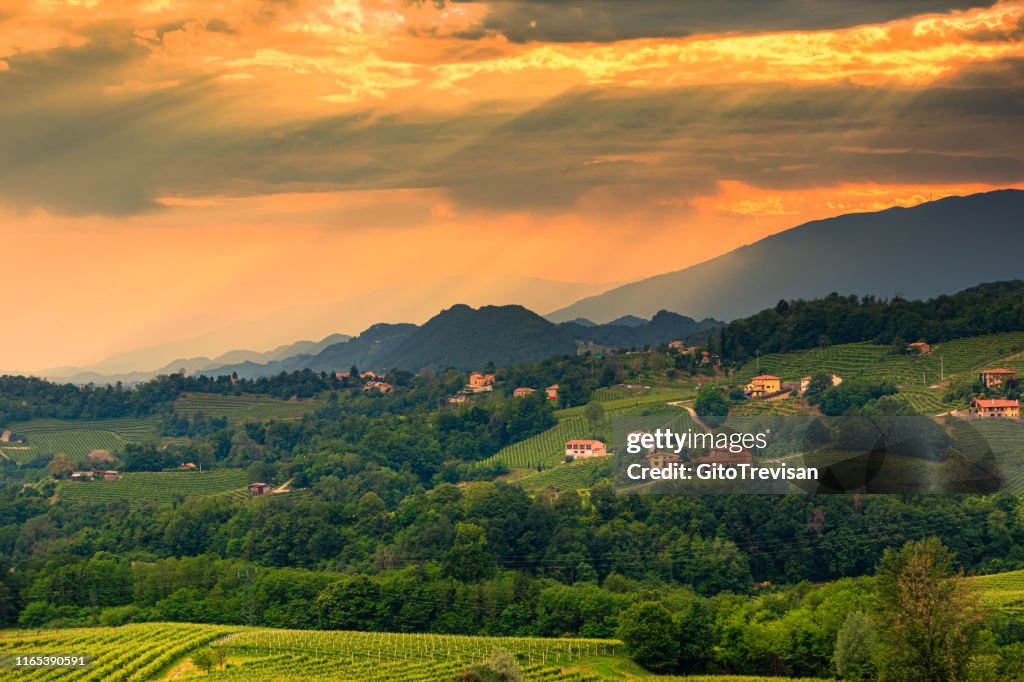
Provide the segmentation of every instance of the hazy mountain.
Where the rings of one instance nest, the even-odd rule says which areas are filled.
[[[807,223],[691,267],[639,281],[581,301],[545,316],[557,322],[582,316],[600,323],[626,314],[650,315],[663,308],[696,317],[713,317],[727,320],[750,315],[783,299],[820,297],[832,292],[854,292],[885,297],[898,295],[915,300],[955,292],[981,282],[1024,277],[1024,190],[1003,190],[962,197],[951,197],[909,208],[893,208],[879,212],[852,214]]]
[[[303,369],[319,371],[345,371],[354,365],[359,369],[379,371],[394,368],[415,371],[425,367],[445,368],[454,367],[465,370],[482,368],[489,362],[505,366],[555,355],[575,353],[581,341],[612,347],[631,347],[662,343],[675,339],[694,339],[722,324],[712,320],[697,321],[677,314],[661,311],[649,322],[643,321],[637,326],[587,325],[576,322],[556,325],[520,305],[484,306],[478,309],[460,304],[442,311],[421,326],[409,324],[376,324],[356,337],[327,347],[317,354],[302,355],[262,364],[247,362],[205,369],[203,373],[214,375],[236,373],[244,379]]]
[[[650,321],[641,320],[639,325],[624,325],[613,322],[603,325],[581,326],[573,322],[562,323],[558,326],[570,333],[575,339],[613,348],[629,348],[660,344],[673,340],[690,340],[704,337],[710,332],[719,328],[723,324],[711,318],[698,322],[689,317],[662,310],[655,314]]]
[[[338,333],[332,334],[317,342],[305,340],[279,346],[266,352],[246,350],[233,350],[213,358],[201,357],[176,359],[157,369],[146,371],[116,372],[105,372],[96,370],[111,365],[100,365],[89,368],[60,368],[45,375],[49,380],[77,384],[122,382],[127,384],[149,380],[157,376],[183,371],[187,374],[192,374],[231,364],[250,364],[257,366],[277,360],[284,360],[297,355],[315,355],[328,347],[347,340],[352,337]]]
[[[638,327],[648,322],[648,320],[631,314],[627,314],[607,323],[612,326],[631,327]]]

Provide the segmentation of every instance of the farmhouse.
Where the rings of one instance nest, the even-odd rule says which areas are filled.
[[[597,440],[576,439],[565,442],[565,456],[574,460],[607,456],[606,445],[602,442]]]
[[[546,393],[547,400],[557,400],[558,398],[559,384],[556,384],[549,386],[545,389]]]
[[[12,441],[13,435],[10,430],[4,430],[0,435],[0,442],[8,443]]]
[[[272,489],[272,485],[262,482],[255,482],[249,484],[247,487],[250,493],[254,496],[259,496],[265,494],[270,493]]]
[[[71,481],[79,482],[90,481],[94,480],[94,473],[91,471],[73,471],[70,477]]]
[[[982,370],[979,375],[979,380],[986,388],[1001,388],[1008,382],[1014,380],[1016,376],[1014,371],[1002,368]]]
[[[672,464],[676,464],[681,461],[681,457],[673,453],[656,452],[647,455],[646,459],[647,463],[650,468],[664,468]]]
[[[395,387],[391,384],[386,382],[374,380],[367,383],[363,386],[363,391],[376,390],[382,394],[392,393]]]
[[[94,469],[93,472],[94,476],[102,478],[102,480],[107,481],[115,481],[120,478],[119,474],[117,470],[108,470]]]
[[[719,464],[727,466],[736,466],[742,464],[752,465],[752,456],[750,452],[746,450],[742,450],[739,452],[733,452],[727,449],[719,449],[713,448],[700,458],[700,464]]]
[[[764,374],[755,377],[745,386],[744,391],[749,397],[757,398],[777,393],[781,391],[781,379],[775,376]]]
[[[485,374],[475,371],[470,374],[469,381],[465,388],[466,391],[474,393],[492,391],[495,378],[495,374]]]
[[[521,397],[526,397],[536,392],[535,389],[526,387],[517,387],[513,392],[513,396],[518,398]]]
[[[452,395],[447,398],[447,404],[458,405],[466,404],[469,400],[468,396],[460,393]]]
[[[1020,409],[1020,404],[1018,400],[993,399],[976,399],[972,404],[972,409],[979,417],[986,418],[1020,418],[1021,414]]]
[[[920,355],[925,355],[931,353],[931,346],[925,342],[915,342],[909,344],[906,349],[908,353],[916,353]]]
[[[198,470],[199,467],[193,462],[185,462],[178,466],[179,470],[190,471]]]

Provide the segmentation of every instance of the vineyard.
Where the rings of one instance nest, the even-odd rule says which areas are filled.
[[[208,472],[194,472],[182,471],[125,473],[121,479],[114,481],[62,482],[58,492],[59,500],[87,504],[107,504],[125,501],[131,509],[150,503],[162,503],[171,502],[181,497],[191,497],[223,494],[242,499],[247,493],[245,487],[247,482],[245,470],[240,469],[216,469]]]
[[[32,420],[16,425],[14,431],[28,440],[24,445],[5,446],[1,450],[5,456],[17,462],[23,462],[41,455],[50,456],[62,452],[77,461],[83,461],[92,450],[101,449],[117,454],[123,450],[126,443],[159,438],[159,417],[152,416],[144,418],[124,418],[88,421],[69,421],[49,419]]]
[[[531,475],[521,480],[521,485],[528,490],[556,489],[561,490],[579,490],[589,488],[602,478],[610,476],[611,472],[611,462],[610,458],[584,460],[567,464],[561,464]]]
[[[207,416],[226,417],[230,423],[234,424],[247,420],[288,419],[296,419],[320,409],[325,405],[324,401],[318,399],[302,400],[285,400],[254,394],[230,395],[199,393],[185,393],[175,403],[175,411],[190,416],[200,411]]]
[[[900,386],[900,393],[915,409],[925,414],[940,414],[956,407],[944,401],[945,388],[932,388],[944,380],[946,384],[973,383],[977,371],[985,367],[999,366],[1024,372],[1024,331],[947,341],[933,347],[933,352],[926,356],[890,352],[888,347],[862,343],[846,344],[823,348],[766,355],[741,367],[730,380],[730,384],[743,384],[759,371],[782,377],[784,381],[794,381],[819,371],[834,373],[845,379],[861,377],[876,380],[890,380]]]
[[[0,670],[0,679],[35,680],[129,681],[158,679],[163,671],[190,651],[232,632],[231,628],[220,626],[172,624],[139,624],[113,628],[87,628],[63,630],[29,631],[0,631],[0,653],[17,653],[82,655],[87,654],[92,657],[92,665],[84,669],[18,671]]]
[[[980,592],[981,601],[984,606],[1020,616],[1024,616],[1024,570],[968,578],[970,584]]]
[[[518,658],[526,680],[565,681],[596,681],[602,679],[587,666],[591,661],[609,661],[629,665],[621,655],[619,642],[613,640],[486,637],[444,635],[282,630],[184,624],[138,624],[112,628],[88,628],[61,630],[0,632],[0,653],[41,653],[88,654],[94,659],[90,668],[23,672],[0,671],[0,679],[104,681],[109,680],[193,679],[273,681],[285,679],[320,680],[355,680],[408,682],[451,679],[470,665],[485,660],[498,651],[508,651]],[[204,675],[188,664],[188,656],[206,645],[223,652],[228,665]]]

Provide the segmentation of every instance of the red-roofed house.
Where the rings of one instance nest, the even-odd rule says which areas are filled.
[[[607,451],[604,443],[597,440],[576,439],[565,442],[565,456],[574,460],[607,456]]]
[[[972,408],[979,417],[998,418],[1020,418],[1020,404],[1018,400],[995,399],[975,399],[972,404]]]
[[[558,398],[559,384],[555,384],[550,386],[545,389],[547,398],[549,400],[555,400]]]
[[[1002,368],[983,370],[979,373],[979,379],[982,384],[988,388],[999,388],[1005,385],[1006,382],[1014,380],[1016,376],[1014,371]]]
[[[518,387],[514,389],[513,396],[516,397],[525,397],[530,395],[536,392],[535,389],[526,387]]]

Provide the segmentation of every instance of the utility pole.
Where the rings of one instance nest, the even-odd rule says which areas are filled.
[[[940,355],[940,383],[944,381],[944,357]]]

